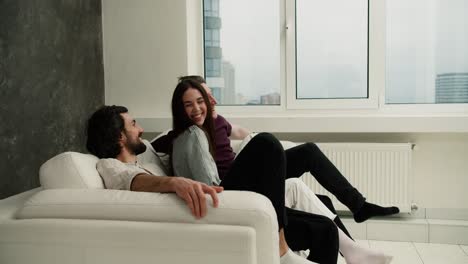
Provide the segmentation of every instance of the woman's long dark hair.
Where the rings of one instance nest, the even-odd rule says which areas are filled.
[[[206,117],[204,122],[201,128],[205,133],[209,142],[210,150],[211,155],[215,158],[215,138],[214,121],[212,115],[212,108],[210,103],[209,98],[206,92],[199,82],[191,80],[182,80],[177,85],[173,94],[172,101],[173,130],[175,133],[175,138],[182,133],[188,128],[193,125],[195,125],[186,113],[183,101],[183,96],[186,91],[191,88],[198,90],[201,94],[204,100],[207,109],[206,113]]]

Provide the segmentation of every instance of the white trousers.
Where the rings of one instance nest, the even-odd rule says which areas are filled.
[[[333,221],[335,219],[336,215],[331,212],[319,199],[315,194],[301,179],[297,178],[291,178],[286,180],[285,185],[285,205],[290,208],[306,212],[325,216]]]

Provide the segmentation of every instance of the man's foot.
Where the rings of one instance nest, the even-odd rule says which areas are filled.
[[[295,254],[291,249],[288,249],[288,250],[284,255],[280,257],[280,264],[310,264],[315,263],[308,260]]]
[[[358,212],[354,213],[354,217],[355,221],[359,223],[363,222],[372,217],[379,216],[383,216],[395,214],[399,213],[399,208],[394,206],[390,207],[382,207],[371,203],[365,202],[361,209]]]

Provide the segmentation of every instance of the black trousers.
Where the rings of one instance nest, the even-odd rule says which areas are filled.
[[[338,233],[337,227],[332,220],[324,216],[312,214],[288,208],[287,207],[286,212],[289,224],[285,227],[284,231],[286,240],[290,248],[294,251],[304,250],[309,249],[310,253],[307,259],[322,264],[336,264],[337,262],[339,246]]]
[[[251,140],[239,154],[221,183],[226,190],[244,190],[253,191],[265,195],[272,203],[277,215],[279,228],[284,228],[285,236],[287,242],[292,250],[302,250],[309,249],[310,253],[307,259],[323,264],[332,263],[336,263],[338,250],[338,235],[337,228],[331,220],[323,216],[308,213],[291,209],[285,207],[285,190],[286,158],[285,153],[281,145],[275,137],[267,133],[260,133]]]
[[[276,212],[278,223],[280,229],[287,225],[287,217],[285,211],[285,188],[286,160],[285,153],[282,146],[274,136],[268,133],[260,133],[251,140],[244,148],[235,159],[220,185],[227,190],[243,190],[256,192],[261,194],[270,199]]]
[[[349,208],[354,214],[363,206],[365,199],[357,189],[353,187],[334,165],[314,143],[305,143],[289,149],[285,151],[287,162],[287,171],[286,178],[300,177],[304,172],[310,172],[315,178],[324,188],[337,197],[337,199]]]

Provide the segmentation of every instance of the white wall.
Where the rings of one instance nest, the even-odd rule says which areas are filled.
[[[105,104],[127,105],[134,117],[153,117],[170,116],[170,98],[177,82],[177,76],[187,75],[187,21],[185,0],[102,0],[104,65],[105,75]]]
[[[200,29],[201,22],[196,12],[201,12],[201,6],[197,0],[150,0],[103,0],[103,19],[104,61],[106,93],[106,104],[119,104],[127,106],[147,131],[159,132],[171,127],[170,101],[177,77],[186,74],[202,74],[201,65],[201,38],[192,32]],[[408,119],[393,116],[387,119],[364,115],[359,119],[349,119],[345,116],[320,116],[307,117],[307,111],[295,113],[289,116],[277,108],[267,114],[255,108],[236,116],[236,121],[258,131],[288,132],[279,135],[283,138],[300,141],[408,142],[417,143],[414,157],[415,201],[422,208],[451,208],[468,210],[468,195],[465,189],[468,184],[468,141],[467,124],[455,119],[447,123],[445,117]],[[248,117],[259,114],[266,116],[266,121],[259,121]],[[279,123],[278,115],[283,116]],[[298,119],[299,114],[305,119]],[[227,117],[235,117],[233,113]]]

